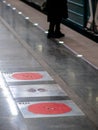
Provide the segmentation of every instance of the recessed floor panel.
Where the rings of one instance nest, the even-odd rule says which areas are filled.
[[[9,74],[5,73],[3,74],[7,82],[18,82],[31,81],[50,81],[54,79],[45,71],[32,71],[30,72],[17,72]]]
[[[77,106],[73,101],[69,100],[62,100],[60,101],[48,101],[32,102],[17,102],[17,104],[24,118],[38,118],[42,117],[40,118],[45,117],[55,117],[70,116],[83,116],[84,114]]]
[[[38,85],[24,85],[10,86],[9,87],[14,98],[25,97],[37,97],[52,96],[67,96],[67,95],[61,88],[58,84],[42,84]]]

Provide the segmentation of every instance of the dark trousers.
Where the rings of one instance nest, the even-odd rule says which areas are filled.
[[[49,27],[49,33],[55,33],[53,32],[59,33],[60,31],[60,22],[55,22],[57,23],[53,22],[50,22]]]

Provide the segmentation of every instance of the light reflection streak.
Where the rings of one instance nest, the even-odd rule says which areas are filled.
[[[8,97],[9,96],[9,92],[7,88],[3,78],[1,72],[0,73],[0,86],[2,87],[0,87],[3,91],[4,96]]]
[[[17,116],[18,115],[18,111],[15,103],[13,100],[7,87],[2,76],[1,71],[0,73],[0,87],[3,91],[4,96],[8,97],[6,99],[6,100],[9,106],[9,108],[11,112],[11,113],[13,116]]]
[[[12,99],[13,98],[8,97],[10,98],[7,98],[7,100],[11,114],[14,116],[17,116],[18,115],[18,111],[15,103]]]
[[[96,97],[96,102],[98,102],[98,97]]]
[[[43,50],[43,46],[42,45],[38,45],[37,47],[40,52],[44,51]]]

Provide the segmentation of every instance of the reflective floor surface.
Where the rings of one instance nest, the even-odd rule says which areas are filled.
[[[15,9],[8,5],[4,1],[0,3],[1,7],[0,10],[1,15],[0,30],[0,72],[1,70],[0,77],[0,130],[32,130],[30,129],[39,130],[47,129],[56,130],[97,130],[98,128],[98,81],[98,71],[86,62],[84,61],[82,56],[78,56],[72,53],[71,51],[64,47],[62,42],[58,41],[58,39],[55,40],[51,39],[47,39],[46,34],[37,24],[31,22],[30,20]],[[11,27],[20,38],[20,40],[15,37],[15,36],[10,29]],[[6,21],[6,23],[3,22]]]

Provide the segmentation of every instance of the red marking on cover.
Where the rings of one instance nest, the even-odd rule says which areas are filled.
[[[72,110],[68,105],[61,103],[54,103],[44,102],[46,103],[41,103],[33,104],[29,106],[28,107],[28,111],[29,111],[35,114],[63,114],[71,111]]]
[[[26,72],[22,73],[16,73],[12,74],[12,76],[14,79],[21,80],[37,80],[43,78],[43,75],[39,74],[41,73],[29,72]]]

